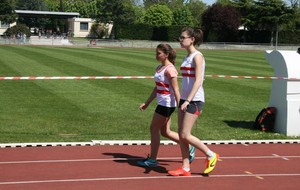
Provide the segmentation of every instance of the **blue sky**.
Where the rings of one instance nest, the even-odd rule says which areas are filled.
[[[216,0],[201,0],[208,5],[210,5],[216,2]],[[289,6],[289,0],[283,0],[288,3]]]
[[[213,3],[217,1],[215,0],[202,0],[203,2],[209,5],[213,4]]]

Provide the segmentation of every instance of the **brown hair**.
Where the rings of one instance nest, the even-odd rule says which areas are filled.
[[[163,53],[168,54],[168,60],[174,65],[175,65],[176,59],[176,51],[168,44],[159,44],[157,47],[157,49],[161,50]]]
[[[195,46],[200,46],[202,44],[203,40],[203,33],[201,29],[198,29],[190,27],[186,27],[182,29],[181,32],[186,32],[190,37],[194,37],[195,39],[194,43],[192,44]]]

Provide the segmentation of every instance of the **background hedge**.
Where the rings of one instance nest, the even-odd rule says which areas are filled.
[[[133,25],[119,25],[116,29],[115,37],[118,39],[142,40],[166,41],[177,41],[180,34],[181,29],[186,26],[152,26],[144,24],[135,24]],[[231,42],[244,42],[244,35],[245,37],[245,43],[270,43],[271,37],[271,32],[263,30],[265,31],[239,31],[239,35],[236,41]],[[279,31],[278,43],[287,44],[300,44],[300,30],[285,30],[283,31]],[[204,35],[204,42],[216,42],[212,39],[218,39],[218,37],[212,38],[208,36],[209,35]],[[273,37],[275,42],[276,34],[274,31]],[[219,34],[214,34],[217,35]],[[205,30],[204,33],[205,34]]]

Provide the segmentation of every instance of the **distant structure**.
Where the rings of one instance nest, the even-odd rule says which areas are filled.
[[[59,32],[65,35],[71,35],[74,37],[89,37],[90,35],[90,30],[92,26],[95,22],[96,21],[90,18],[80,18],[80,14],[77,12],[61,12],[41,11],[17,10],[15,10],[15,11],[19,17],[28,18],[51,18],[58,19],[64,21],[63,29],[64,30]],[[9,28],[17,24],[16,23],[4,23],[0,21],[0,35],[4,35],[2,34]],[[108,31],[111,31],[112,25],[113,24],[108,24],[107,27],[108,27]],[[48,31],[42,31],[44,32],[48,32],[52,33],[52,29],[48,29]]]

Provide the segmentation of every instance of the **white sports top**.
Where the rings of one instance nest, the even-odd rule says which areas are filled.
[[[166,75],[166,70],[169,68],[174,67],[171,69],[174,69],[176,73],[176,78],[178,74],[174,65],[167,65],[163,70],[159,71],[159,68],[160,70],[161,66],[158,67],[154,76],[154,78],[156,85],[157,92],[156,95],[158,105],[164,106],[167,107],[176,107],[176,101],[174,91],[170,84],[170,80],[169,79]]]
[[[199,54],[203,57],[202,72],[202,82],[200,87],[191,101],[200,101],[204,102],[205,100],[203,85],[204,76],[205,70],[205,61],[202,53],[198,51],[195,52],[189,56],[185,57],[182,63],[180,68],[182,75],[182,80],[181,99],[187,100],[188,96],[192,89],[193,85],[195,82],[195,64],[193,60],[194,60],[195,55]]]

